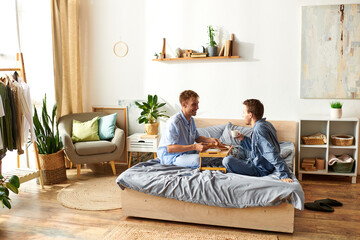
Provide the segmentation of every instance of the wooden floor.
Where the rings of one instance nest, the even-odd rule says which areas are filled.
[[[76,181],[76,169],[67,170],[68,180],[62,184],[51,186],[46,186],[45,190],[41,190],[34,180],[27,183],[22,184],[19,195],[11,195],[13,209],[0,209],[0,239],[100,239],[121,221],[135,221],[140,224],[147,221],[154,221],[160,224],[183,224],[144,219],[128,218],[123,217],[121,209],[105,211],[87,211],[70,209],[62,206],[56,199],[58,191],[69,184]],[[315,176],[304,176],[302,183],[306,198],[306,202],[324,198],[332,198],[343,202],[344,206],[336,208],[334,213],[327,213],[304,210],[300,211],[296,210],[295,217],[295,234],[289,234],[277,233],[279,239],[360,239],[360,177],[357,178],[358,184],[350,184],[350,178]],[[82,173],[80,181],[105,175],[111,175],[111,169],[106,173],[96,174],[86,168]],[[229,228],[221,227],[213,227],[225,231]],[[250,230],[237,230],[248,232]]]

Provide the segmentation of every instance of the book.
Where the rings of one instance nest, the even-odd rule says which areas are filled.
[[[224,52],[225,44],[223,44],[220,51],[218,56],[224,56]]]
[[[207,54],[206,53],[196,54],[192,53],[194,54],[191,54],[191,57],[194,58],[203,58],[207,57]]]
[[[226,40],[224,52],[224,56],[229,56],[230,52],[231,40]]]

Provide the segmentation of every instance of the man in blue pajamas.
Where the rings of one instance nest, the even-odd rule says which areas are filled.
[[[170,118],[167,122],[161,138],[157,152],[161,164],[183,166],[181,167],[199,168],[199,155],[198,153],[207,149],[206,144],[209,143],[221,143],[218,139],[200,136],[196,128],[193,116],[196,116],[199,102],[199,97],[197,93],[191,90],[187,90],[180,93],[179,99],[181,106],[181,111]]]
[[[243,102],[244,106],[243,112],[245,123],[252,126],[253,130],[250,138],[243,135],[241,135],[236,138],[241,141],[241,146],[245,149],[251,151],[251,157],[248,159],[241,159],[231,156],[225,157],[223,160],[223,164],[226,168],[228,172],[252,176],[265,176],[270,174],[275,171],[278,173],[281,181],[289,183],[294,182],[291,178],[290,170],[284,161],[280,156],[280,148],[275,129],[271,123],[266,121],[266,118],[263,118],[264,108],[263,104],[258,99],[248,99]]]

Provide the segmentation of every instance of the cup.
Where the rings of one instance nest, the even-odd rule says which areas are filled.
[[[231,136],[234,138],[238,137],[240,134],[241,133],[237,130],[231,130]]]

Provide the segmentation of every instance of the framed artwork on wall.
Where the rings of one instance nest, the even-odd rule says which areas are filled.
[[[302,7],[302,31],[301,62],[301,81],[300,94],[301,98],[330,99],[360,99],[360,33],[359,29],[360,17],[360,4],[343,4],[339,5],[309,6]]]

